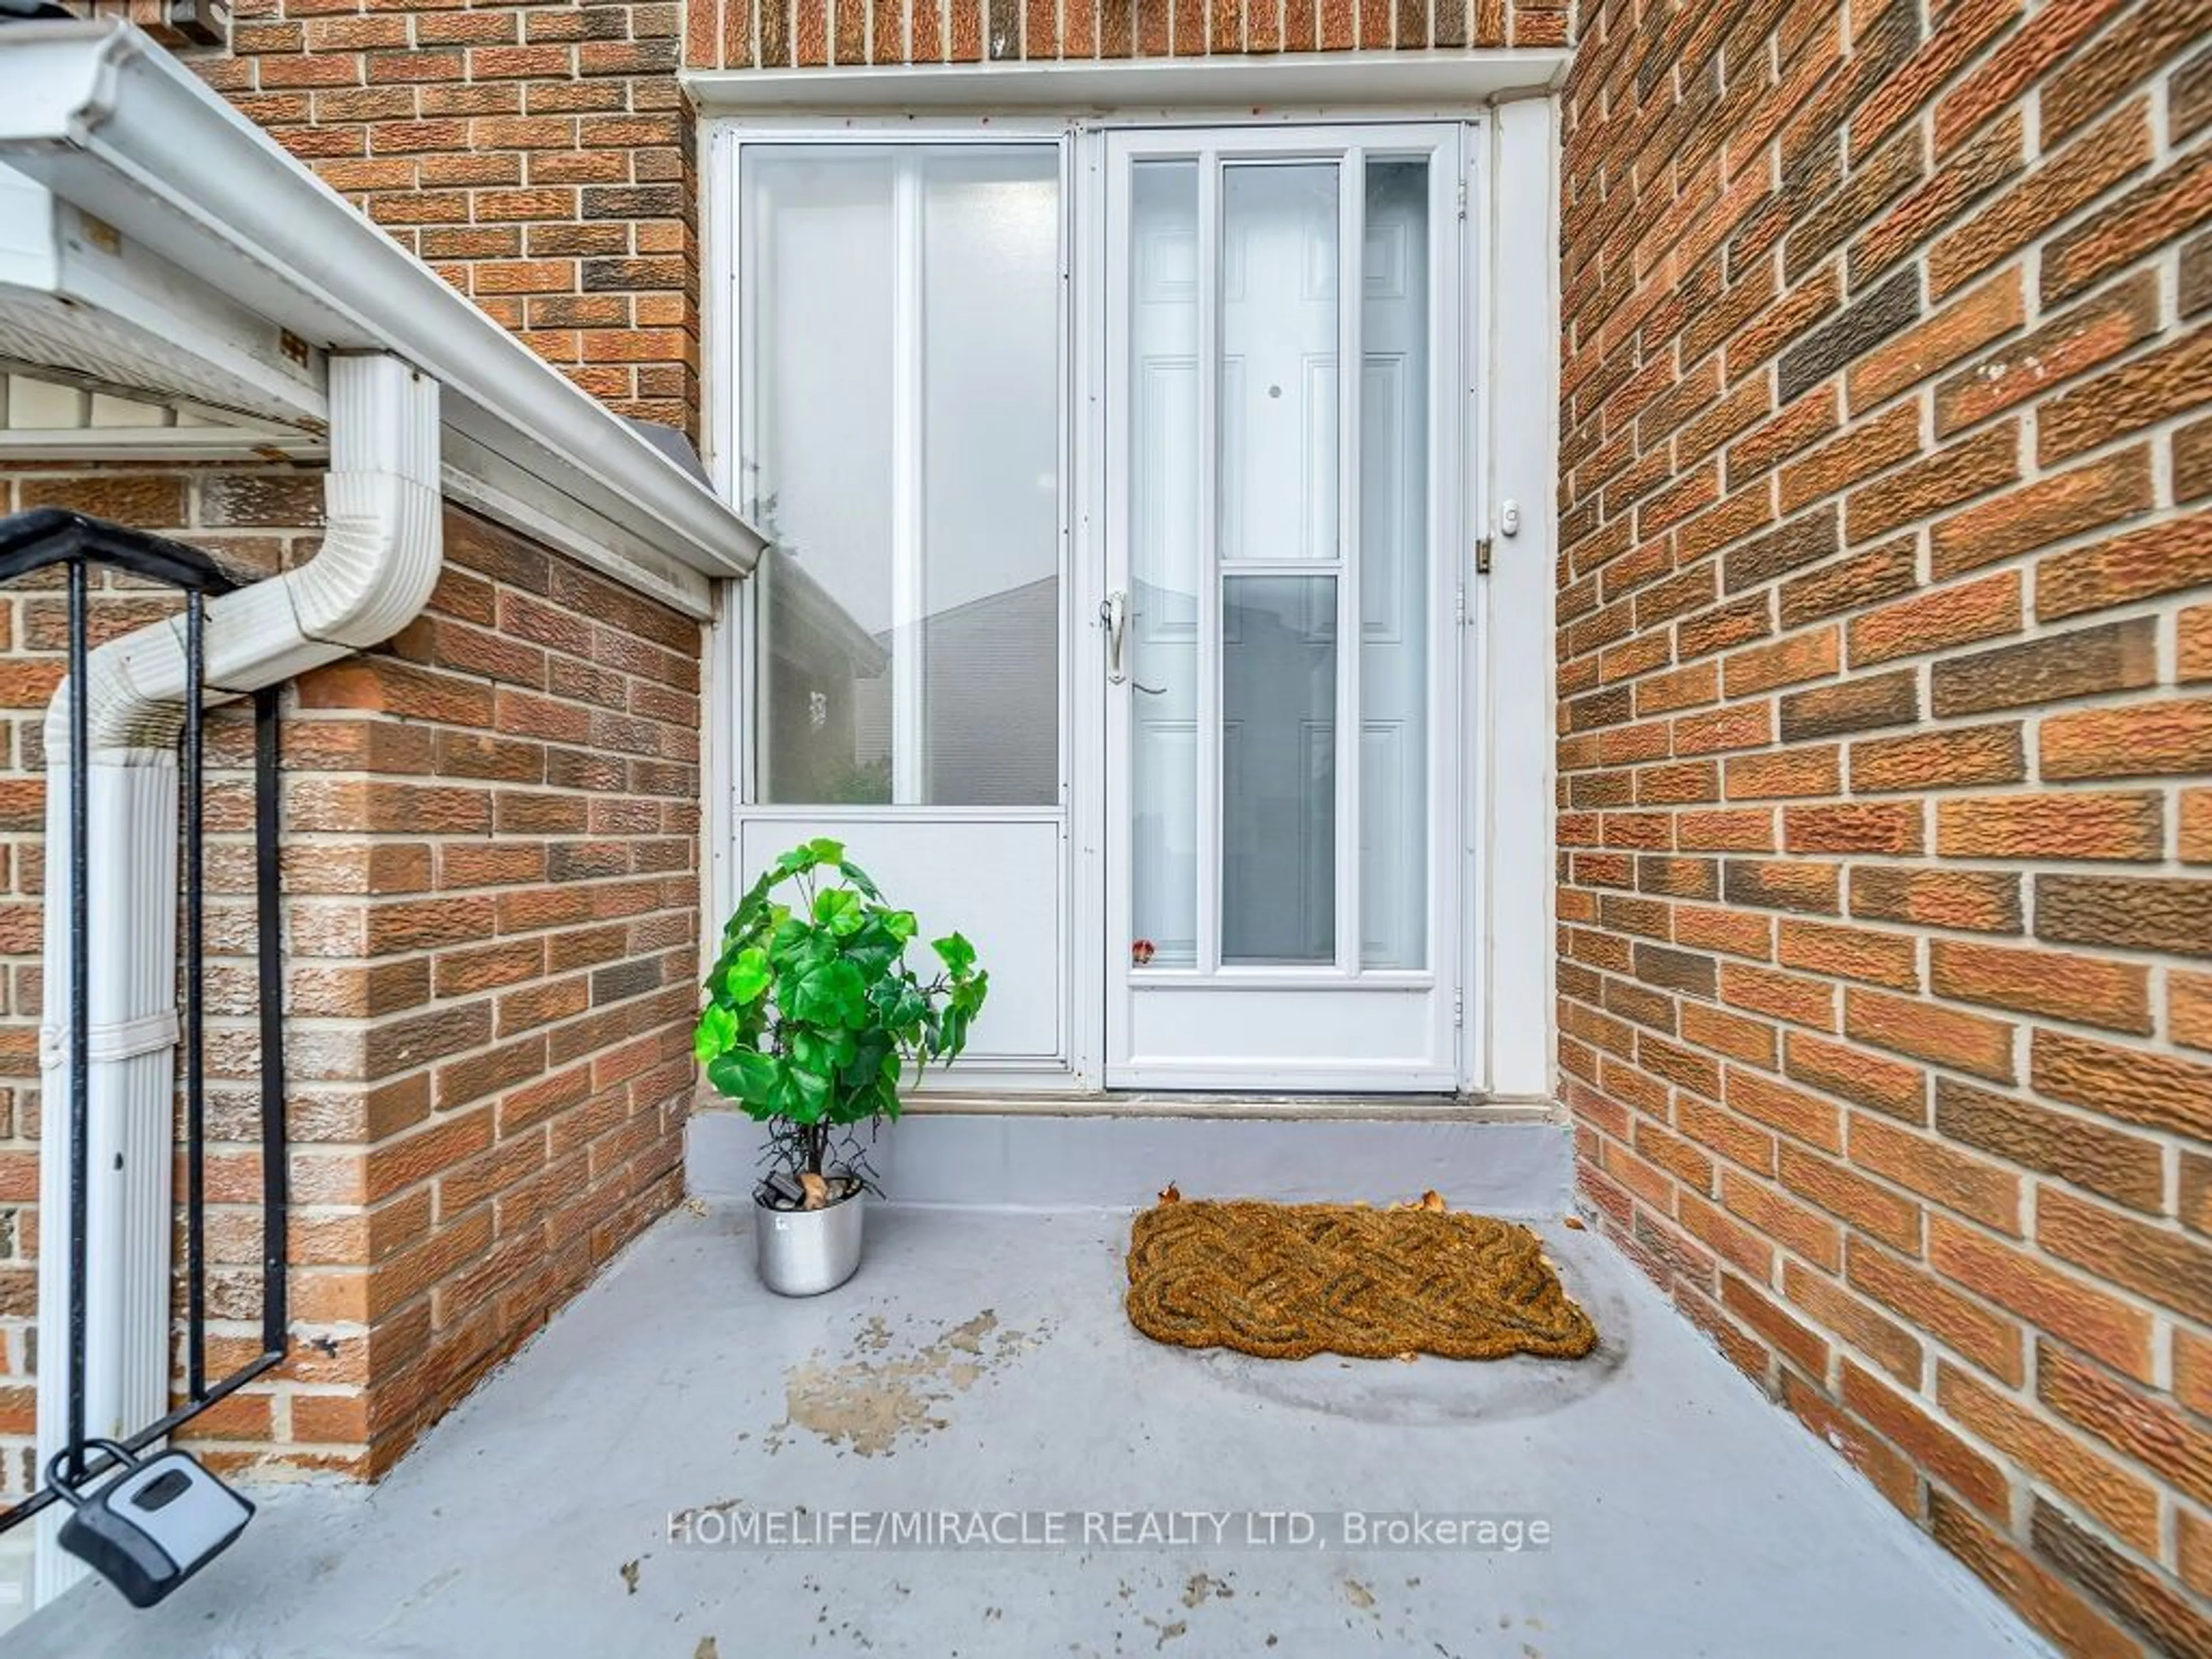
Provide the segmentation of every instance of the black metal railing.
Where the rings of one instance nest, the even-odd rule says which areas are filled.
[[[90,571],[103,567],[166,585],[183,594],[186,667],[179,788],[182,829],[182,1066],[185,1101],[185,1376],[183,1403],[120,1439],[133,1454],[144,1449],[282,1362],[287,1348],[285,1224],[288,1202],[283,1095],[282,975],[279,923],[277,696],[274,688],[254,693],[254,839],[262,1189],[262,1352],[212,1384],[206,1376],[207,1318],[205,1030],[205,754],[204,695],[206,601],[238,586],[205,550],[73,513],[49,507],[0,519],[0,585],[59,565],[66,572],[70,687],[70,789],[71,915],[69,1135],[70,1212],[67,1462],[73,1484],[101,1472],[112,1459],[88,1462],[86,1408],[88,1206],[89,1180],[89,834],[91,827],[87,684]],[[46,1508],[58,1496],[49,1485],[0,1514],[1,1532]],[[41,1341],[41,1364],[54,1363],[53,1344]]]

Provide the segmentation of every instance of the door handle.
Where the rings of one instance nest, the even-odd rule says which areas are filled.
[[[1130,681],[1124,663],[1127,617],[1127,595],[1123,590],[1115,590],[1101,602],[1097,617],[1107,635],[1107,678],[1109,684],[1119,685]],[[1134,682],[1134,690],[1149,696],[1164,696],[1165,688],[1148,686],[1140,682]]]
[[[1115,590],[1108,594],[1099,605],[1099,621],[1106,634],[1107,678],[1109,684],[1121,684],[1127,679],[1123,663],[1126,627],[1127,595],[1123,590]]]

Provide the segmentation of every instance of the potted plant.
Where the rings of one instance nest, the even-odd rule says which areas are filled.
[[[987,994],[988,975],[976,966],[973,946],[957,931],[930,944],[942,969],[926,980],[905,959],[919,928],[913,912],[894,908],[837,841],[819,837],[781,854],[746,893],[724,929],[721,952],[708,978],[694,1048],[713,1086],[769,1128],[769,1171],[756,1191],[756,1263],[764,1284],[781,1295],[816,1295],[846,1281],[859,1266],[868,1173],[856,1129],[898,1116],[902,1071],[957,1058]],[[796,903],[775,896],[787,884],[796,887]]]

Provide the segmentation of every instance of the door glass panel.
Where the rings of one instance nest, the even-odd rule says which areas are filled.
[[[1358,576],[1360,710],[1360,961],[1366,967],[1417,969],[1426,964],[1428,656],[1428,166],[1425,161],[1376,160],[1365,167],[1362,274]]]
[[[1338,168],[1334,163],[1229,164],[1223,168],[1221,223],[1218,535],[1223,560],[1334,559],[1338,553]]]
[[[743,491],[748,513],[772,542],[760,570],[763,612],[762,775],[769,801],[886,803],[891,797],[893,343],[893,165],[882,152],[798,150],[748,155],[742,179],[751,308]]]
[[[1336,579],[1333,576],[1255,576],[1224,579],[1222,623],[1222,959],[1226,964],[1328,963],[1335,953],[1335,725],[1337,693]]]
[[[740,179],[745,362],[742,495],[771,544],[763,570],[761,784],[767,802],[1047,806],[1059,801],[1059,157],[1054,146],[765,146],[742,150]]]
[[[1058,799],[1058,258],[1057,156],[1049,149],[1012,151],[957,149],[923,158],[922,456],[925,799],[931,804],[1050,805]]]
[[[1431,672],[1430,166],[1428,160],[1376,156],[1349,170],[1337,161],[1216,159],[1132,162],[1128,308],[1129,679],[1133,960],[1151,967],[1284,966],[1413,969],[1427,966]],[[1357,294],[1361,355],[1357,386],[1341,386],[1340,186],[1360,191]],[[1340,792],[1339,711],[1356,702],[1358,714]],[[1357,921],[1357,938],[1339,939],[1338,894]],[[1357,406],[1357,426],[1339,430],[1346,407]],[[1202,390],[1216,399],[1208,428]]]
[[[1130,756],[1133,960],[1160,968],[1188,967],[1196,963],[1200,744],[1200,512],[1198,167],[1194,161],[1139,162],[1132,168],[1129,318],[1129,586],[1125,665],[1133,698]]]

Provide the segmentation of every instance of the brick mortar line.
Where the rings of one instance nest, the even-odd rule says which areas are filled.
[[[1925,1401],[1928,1415],[1947,1431],[1970,1443],[2002,1470],[2017,1467],[2011,1455],[1983,1440],[1978,1431],[1943,1413],[1934,1394],[1936,1360],[1947,1356],[1998,1394],[2093,1455],[2139,1475],[2168,1506],[2191,1503],[2186,1495],[2174,1489],[2169,1479],[2118,1445],[2099,1439],[2045,1406],[2035,1390],[2040,1341],[2049,1341],[2081,1356],[2087,1362],[2103,1368],[2104,1362],[1956,1279],[1920,1255],[1910,1256],[1875,1242],[1869,1248],[1881,1248],[1928,1273],[1985,1314],[2017,1327],[2026,1341],[2022,1349],[2023,1382],[2016,1387],[1945,1340],[1942,1336],[1851,1284],[1842,1273],[1832,1273],[1744,1218],[1715,1195],[1696,1194],[1778,1252],[1778,1264],[1765,1281],[1758,1281],[1674,1216],[1654,1211],[1641,1196],[1624,1188],[1635,1206],[1691,1239],[1714,1259],[1717,1277],[1733,1271],[1750,1286],[1771,1293],[1777,1304],[1839,1352],[1863,1362],[1862,1368],[1905,1391],[1909,1401]],[[1922,1382],[1905,1385],[1881,1360],[1787,1295],[1778,1282],[1782,1261],[1794,1261],[1822,1281],[1878,1310],[1878,1316],[1905,1331],[1924,1347]],[[2172,1362],[2170,1332],[2179,1325],[2194,1322],[2109,1281],[2087,1276],[2089,1272],[2063,1257],[2052,1258],[2038,1247],[2037,1260],[2048,1262],[2050,1271],[2085,1280],[2087,1289],[2130,1304],[2153,1319],[2152,1358],[2163,1381],[2148,1383],[2130,1377],[2122,1381],[2138,1389],[2171,1393]],[[1758,1181],[1771,1194],[1819,1209],[1852,1237],[1858,1235],[1856,1224],[1765,1176],[1729,1158],[1729,1165]],[[1960,1224],[1972,1227],[1996,1244],[2016,1253],[2026,1253],[2033,1241],[1992,1232],[1972,1218],[1946,1210]],[[1831,1386],[1824,1377],[1816,1382],[1778,1349],[1772,1349],[1776,1361],[1803,1376],[1825,1398],[1831,1395]],[[1632,1146],[1590,1125],[1595,1134],[1605,1144],[1617,1146],[1639,1164],[1650,1164]],[[1860,1418],[1838,1399],[1830,1402],[1886,1444],[1891,1437]],[[2025,1481],[2068,1497],[2047,1480],[2027,1472]],[[1934,1470],[1915,1465],[1922,1478],[1941,1484],[1941,1477]],[[1742,1322],[1716,1299],[1717,1311],[1739,1327]],[[1852,1170],[1872,1181],[1875,1175],[1851,1164]],[[1611,1218],[1598,1212],[1599,1224],[1611,1231]],[[2212,1509],[2191,1504],[2191,1507],[2212,1517]],[[2133,1547],[2112,1534],[2124,1548]],[[1693,1145],[1706,1145],[1688,1135]]]
[[[1848,1129],[1850,1114],[1869,1115],[1902,1134],[1910,1133],[1917,1144],[1943,1147],[1974,1159],[2018,1172],[2023,1180],[2040,1185],[2056,1181],[2066,1185],[2065,1177],[2014,1161],[2005,1154],[1944,1136],[1929,1124],[1909,1121],[1844,1097],[1832,1097],[1817,1085],[1808,1084],[1782,1068],[1760,1065],[1677,1036],[1665,1036],[1663,1041],[1699,1054],[1710,1056],[1726,1067],[1738,1067],[1750,1074],[1815,1097],[1836,1105]],[[2005,1089],[2021,1092],[2002,1095],[2004,1099],[2034,1104],[2057,1116],[2123,1133],[2166,1154],[2192,1152],[2203,1143],[2180,1132],[2103,1117],[2068,1103],[2046,1101],[2023,1081],[2001,1085],[1983,1078],[1917,1060],[1908,1055],[1897,1055],[1900,1062],[1924,1066],[1932,1075],[1954,1075],[1967,1086],[1994,1095]],[[1931,1205],[1963,1216],[1943,1200],[1922,1194],[1852,1159],[1846,1151],[1834,1153],[1790,1130],[1753,1117],[1759,1133],[1784,1138],[1823,1158],[1840,1158],[1855,1170],[1864,1168],[1869,1178],[1895,1186],[1911,1195],[1915,1205]],[[1674,1095],[1687,1094],[1717,1111],[1732,1111],[1723,1097],[1711,1097],[1657,1076],[1637,1060],[1613,1055],[1620,1063],[1640,1074],[1666,1084],[1672,1105]],[[1629,1111],[1689,1139],[1735,1166],[1758,1174],[1730,1154],[1680,1127],[1672,1111],[1667,1119],[1656,1118],[1642,1108],[1626,1102],[1617,1102]],[[2178,1218],[2162,1209],[2156,1214],[2116,1205],[2146,1226],[2185,1237],[2189,1229]],[[1828,1041],[1843,1042],[1840,1033],[1784,1023],[1784,1030],[1801,1030]],[[2166,1317],[2191,1322],[2212,1333],[2212,1327],[2177,1310],[2168,1310]],[[1617,1097],[1596,1080],[1584,1079],[1592,1089],[1611,1099]],[[2164,1158],[2168,1188],[2176,1172],[2172,1158]],[[2110,1204],[2113,1201],[2093,1192],[2094,1201]],[[1592,1008],[1609,1018],[1621,1018],[1600,1008]],[[2033,1241],[2033,1230],[2022,1233],[2022,1241]],[[1895,1050],[1876,1050],[1884,1056],[1895,1055]],[[1838,1218],[1847,1225],[1856,1226],[1846,1218]],[[1609,1055],[1611,1051],[1600,1048],[1597,1053]],[[2109,1039],[2109,1031],[2095,1034]],[[1576,1000],[1577,1006],[1592,1006]]]
[[[2173,155],[2193,155],[2205,144],[2203,137],[2167,156],[2158,153],[2164,146],[2165,125],[2155,106],[2148,112],[2154,154],[2145,167],[2130,172],[2039,230],[2033,239],[1995,264],[1976,273],[1972,282],[1939,301],[1943,310],[2008,273],[2017,272],[2022,276],[2024,313],[2019,331],[2030,331],[2047,319],[2038,276],[2042,248],[2081,226],[2136,188],[2169,170]],[[1972,216],[1981,208],[2012,194],[2032,179],[2042,157],[2026,153],[2020,171],[1994,183],[1961,202],[1937,227],[1928,231],[1882,273],[1881,281],[1888,281],[1906,269],[1918,269],[1923,279],[1923,302],[1926,272],[1922,263],[1942,238],[1960,228],[1961,216]],[[1783,267],[1786,236],[1760,257],[1771,262],[1770,273],[1775,280],[1778,301],[1800,291],[1823,272],[1837,277],[1839,297],[1848,297],[1853,291],[1848,274],[1849,239],[1813,266],[1802,272],[1795,284],[1787,278]],[[2144,254],[2119,270],[2106,272],[2091,287],[2061,298],[2051,308],[2055,312],[2069,310],[2098,295],[2117,278],[2141,265],[2159,269],[2168,258],[2178,260],[2178,248],[2163,246]],[[1677,374],[1686,372],[1680,349],[1681,329],[1689,325],[1686,320],[1674,333],[1653,344],[1649,352],[1638,351],[1638,368],[1647,368],[1670,351]],[[1775,372],[1789,343],[1784,341],[1732,386],[1723,380],[1720,402],[1757,373]],[[1712,346],[1698,363],[1719,357],[1725,363],[1726,347],[1758,326],[1760,319],[1754,317]],[[1923,186],[1940,174],[1946,162],[1938,159],[1913,183],[1905,185],[1888,204],[1893,208],[1898,198]],[[1836,185],[1819,200],[1824,204],[1846,191],[1860,169],[1848,167],[1838,175]],[[1769,176],[1771,188],[1780,191],[1786,171],[1780,164],[1778,135],[1770,142],[1776,166]],[[1923,133],[1923,161],[1934,155],[1933,134]],[[1937,94],[1932,91],[1923,113],[1931,125]],[[2094,128],[2085,128],[2069,135],[2069,144],[2090,135]],[[1868,416],[1895,399],[1889,398],[1865,412]],[[1929,315],[1942,315],[1942,310],[1921,316],[1911,327],[1929,320]],[[1839,434],[1862,416],[1848,416]],[[2155,77],[2153,83],[2163,95],[2164,77]],[[1724,243],[1705,256],[1708,261],[1720,252]],[[1748,276],[1747,273],[1725,287],[1732,289]],[[1670,436],[1680,428],[1678,425],[1660,436]],[[1686,274],[1676,276],[1677,284],[1686,279]],[[1861,229],[1880,223],[1878,217]],[[1591,410],[1592,416],[1601,415],[1602,410]],[[1847,391],[1842,384],[1838,384],[1838,392]],[[2139,94],[2126,94],[2129,102]],[[2127,106],[2124,100],[2112,112]],[[1955,148],[1950,161],[1956,162]],[[2012,331],[1999,338],[2010,337]]]

